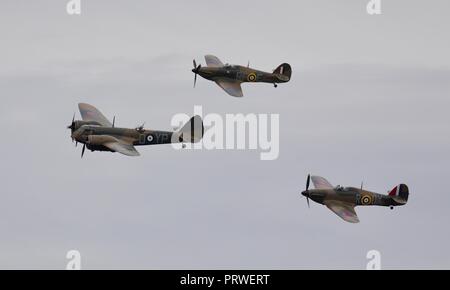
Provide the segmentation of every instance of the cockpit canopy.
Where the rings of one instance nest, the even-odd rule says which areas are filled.
[[[335,190],[340,191],[347,191],[350,190],[346,187],[340,186],[342,185],[337,185],[335,188]]]
[[[226,63],[224,66],[224,68],[230,69],[231,68],[235,68],[236,66],[237,65],[233,65]]]
[[[79,128],[78,129],[77,131],[81,134],[83,134],[85,131],[95,129],[93,128],[103,127],[97,124],[85,124],[83,125]]]
[[[94,121],[75,121],[74,124],[74,130],[80,129],[81,127],[88,126],[97,126],[95,127],[101,126],[98,122]]]

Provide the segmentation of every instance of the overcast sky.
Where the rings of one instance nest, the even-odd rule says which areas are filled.
[[[380,250],[382,268],[450,268],[450,217],[449,166],[450,78],[449,1],[382,0],[382,15],[368,16],[363,0],[333,1],[138,1],[82,0],[81,16],[68,16],[63,0],[32,1],[2,0],[0,12],[0,122],[1,138],[0,268],[65,268],[67,250],[80,250],[83,268],[208,269],[237,268],[241,269],[365,268],[367,250]],[[117,126],[134,127],[144,122],[150,129],[171,130],[171,117],[177,113],[193,114],[194,105],[202,105],[204,114],[269,113],[280,114],[280,155],[276,161],[260,161],[258,150],[175,151],[170,145],[139,147],[140,157],[132,158],[118,154],[88,151],[80,160],[81,148],[71,143],[69,125],[80,101],[97,106],[110,120],[115,114]],[[407,205],[390,210],[384,207],[356,207],[361,223],[347,224],[322,205],[313,203],[309,209],[301,193],[308,173],[324,176],[333,184],[357,186],[363,181],[366,188],[383,194],[401,182],[409,185],[410,197]],[[285,61],[293,67],[292,80],[276,89],[269,84],[243,84],[244,98],[231,98],[213,83],[200,78],[193,90],[192,58],[203,64],[205,54],[215,54],[223,61],[269,71]]]

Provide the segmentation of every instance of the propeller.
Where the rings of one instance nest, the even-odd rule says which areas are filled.
[[[201,64],[198,65],[198,67],[194,58],[193,63],[194,69],[193,67],[192,71],[195,75],[194,76],[194,89],[196,84],[197,75],[201,67]]]
[[[71,124],[68,126],[67,125],[67,129],[70,129],[72,134],[75,128],[75,114],[74,112]],[[74,138],[72,136],[72,142],[74,142]]]
[[[75,129],[76,126],[75,121],[75,113],[74,113],[71,124],[66,128],[71,129],[72,134],[73,133]],[[82,152],[81,155],[81,159],[83,156],[86,148],[86,144],[83,144]],[[75,140],[75,145],[77,148],[78,142],[77,140],[76,140],[71,136],[73,143]],[[113,128],[114,126],[114,121],[116,120],[113,120]]]
[[[73,118],[70,125],[66,127],[68,128],[66,129],[70,129],[73,130],[75,127],[75,114],[74,112]]]
[[[303,192],[306,197],[307,201],[308,208],[310,208],[309,197],[309,193],[308,191],[310,183],[310,175],[309,173],[307,178],[306,185],[306,190]]]
[[[115,126],[115,116],[113,117],[112,128],[116,127]]]

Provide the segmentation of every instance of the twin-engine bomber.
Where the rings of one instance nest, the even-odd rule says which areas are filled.
[[[140,155],[134,146],[178,143],[194,143],[198,142],[202,139],[204,132],[203,122],[200,116],[194,116],[179,130],[175,132],[143,129],[143,125],[133,129],[115,127],[115,116],[112,123],[97,109],[93,106],[85,103],[78,104],[82,120],[75,120],[75,114],[72,120],[72,123],[66,128],[71,129],[71,135],[72,141],[78,142],[83,144],[81,156],[82,158],[86,148],[92,151],[102,151],[117,152],[129,156],[138,156]]]

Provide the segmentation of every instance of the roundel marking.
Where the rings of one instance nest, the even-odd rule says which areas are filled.
[[[361,204],[364,205],[372,204],[372,196],[368,195],[362,195],[361,198]]]
[[[254,73],[250,73],[247,78],[248,80],[248,81],[252,82],[256,81],[256,74]]]
[[[147,137],[147,141],[150,142],[152,142],[154,138],[152,135],[148,135]]]

